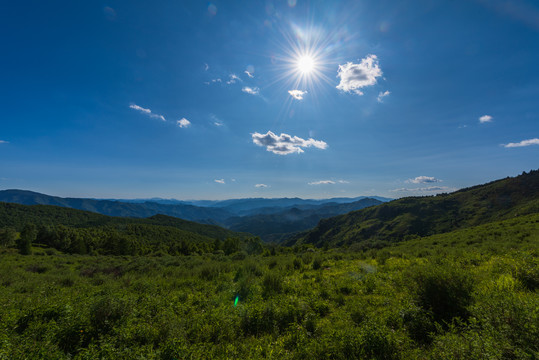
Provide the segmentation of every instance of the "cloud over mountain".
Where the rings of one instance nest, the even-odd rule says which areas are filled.
[[[435,183],[443,181],[433,177],[425,176],[419,176],[413,179],[410,179],[405,182],[410,183],[419,184],[422,183]]]

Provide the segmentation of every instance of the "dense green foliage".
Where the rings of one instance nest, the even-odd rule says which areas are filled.
[[[425,236],[447,232],[457,229],[470,227],[527,214],[539,212],[539,169],[513,178],[508,178],[446,194],[428,197],[414,197],[404,198],[321,221],[315,228],[288,241],[287,244],[300,243],[310,243],[319,247],[326,246],[335,247],[357,243],[361,243],[365,247],[381,247],[393,242],[410,238],[414,236]]]
[[[78,210],[53,206],[38,205],[32,206],[4,203],[0,203],[0,242],[10,246],[16,229],[21,232],[16,244],[22,252],[28,253],[32,242],[49,246],[62,252],[80,254],[133,255],[142,255],[160,253],[172,255],[187,255],[195,253],[204,253],[222,250],[216,240],[222,242],[228,239],[233,239],[238,243],[234,251],[246,250],[250,253],[258,253],[262,251],[261,244],[255,250],[251,242],[260,243],[260,239],[254,239],[247,234],[234,232],[212,225],[205,225],[162,215],[156,215],[146,219],[116,218]],[[30,228],[34,229],[31,233],[24,230]]]
[[[215,242],[228,253],[193,256],[90,256],[68,255],[46,247],[33,247],[33,255],[20,256],[15,249],[4,248],[0,256],[0,359],[131,359],[135,358],[164,359],[204,358],[343,359],[530,359],[539,357],[539,313],[537,244],[539,240],[539,215],[535,214],[444,234],[410,240],[385,249],[313,251],[307,247],[280,248],[275,255],[247,255],[236,252],[239,241]]]

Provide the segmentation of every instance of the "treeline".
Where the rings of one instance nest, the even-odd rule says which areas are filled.
[[[115,255],[145,255],[156,254],[179,255],[190,255],[206,253],[222,253],[228,255],[239,252],[244,252],[248,254],[260,254],[265,251],[269,251],[258,237],[241,238],[237,237],[229,237],[224,240],[206,237],[183,231],[174,227],[134,224],[128,224],[121,226],[110,226],[79,228],[70,227],[63,225],[40,225],[26,224],[20,233],[9,227],[0,228],[0,246],[9,247],[16,246],[22,254],[29,254],[31,244],[49,247],[68,254]]]

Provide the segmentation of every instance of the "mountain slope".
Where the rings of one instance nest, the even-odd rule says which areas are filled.
[[[183,204],[160,204],[152,202],[138,203],[128,203],[117,201],[74,198],[64,198],[42,194],[30,191],[20,190],[4,190],[0,192],[0,201],[28,205],[52,205],[65,207],[94,212],[110,216],[144,218],[158,214],[163,214],[188,220],[206,223],[213,222],[221,222],[234,215],[225,209],[201,207]]]
[[[258,235],[265,241],[279,241],[291,233],[307,230],[315,226],[321,219],[380,204],[383,202],[374,199],[366,198],[355,202],[342,204],[332,203],[321,205],[302,205],[285,209],[278,212],[233,218],[227,220],[226,225],[232,230],[251,233]],[[273,207],[268,209],[274,210]]]
[[[116,217],[112,217],[96,213],[64,207],[47,205],[24,205],[0,202],[0,228],[5,227],[12,227],[19,230],[27,223],[50,226],[60,225],[77,228],[84,228],[110,226],[119,227],[130,225],[145,225],[171,227],[187,232],[212,239],[216,238],[222,240],[229,237],[236,237],[245,238],[248,234],[240,233],[217,226],[201,224],[173,217],[162,215],[155,215],[145,219]]]
[[[508,178],[460,190],[454,193],[428,197],[411,197],[399,199],[370,208],[323,220],[312,230],[288,240],[286,244],[299,243],[309,243],[318,246],[337,246],[362,242],[367,242],[374,246],[378,243],[396,242],[411,236],[425,236],[452,231],[456,229],[469,227],[522,215],[539,212],[539,169],[513,178]]]

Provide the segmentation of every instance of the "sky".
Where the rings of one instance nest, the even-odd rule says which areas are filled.
[[[253,197],[287,197],[320,198],[376,195],[394,198],[448,192],[539,168],[539,3],[525,0],[423,1],[308,1],[304,0],[260,1],[24,1],[4,2],[0,18],[0,189],[25,189],[63,197],[214,199]]]

